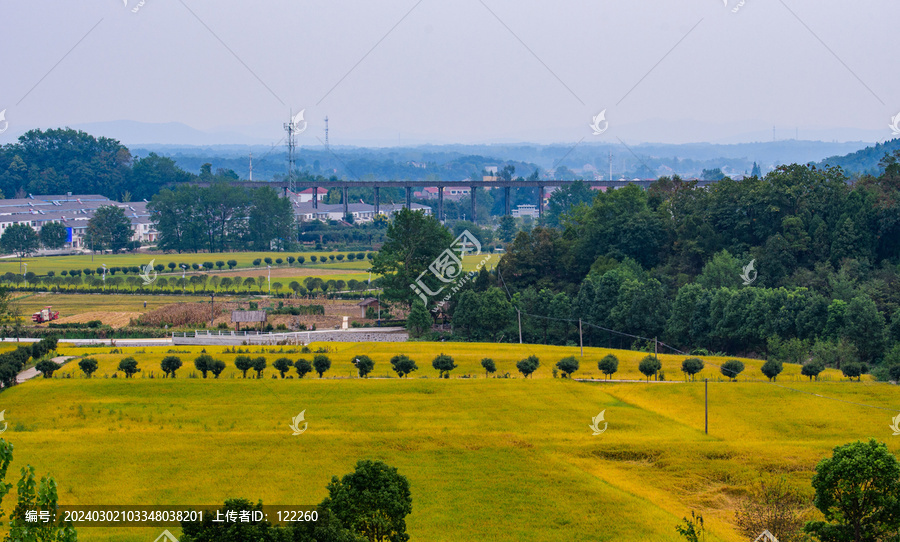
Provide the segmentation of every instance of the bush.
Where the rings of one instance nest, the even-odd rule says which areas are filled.
[[[417,364],[413,360],[406,356],[401,354],[391,358],[390,362],[394,371],[398,374],[399,377],[403,378],[407,377],[410,373],[418,369]]]
[[[280,373],[282,379],[284,379],[286,374],[295,364],[287,357],[278,358],[278,359],[273,363],[273,367]]]
[[[801,374],[804,376],[808,376],[811,381],[814,377],[818,381],[818,375],[825,369],[824,362],[814,359],[804,364],[801,369]]]
[[[773,359],[769,359],[763,364],[761,368],[761,372],[771,381],[775,381],[777,375],[781,373],[783,369],[783,366],[781,362]]]
[[[608,354],[601,359],[598,363],[598,368],[608,379],[612,375],[617,372],[618,368],[619,361],[617,357],[612,354]]]
[[[302,358],[296,361],[294,365],[299,378],[303,378],[307,373],[312,372],[313,368],[311,363],[307,360]]]
[[[737,377],[745,368],[744,364],[738,360],[732,359],[727,361],[721,366],[720,371],[724,377],[725,376],[729,378],[733,381],[735,381]]]
[[[529,356],[529,357],[519,361],[516,365],[517,369],[527,378],[531,376],[540,366],[539,358],[533,355]]]
[[[486,372],[486,378],[490,374],[496,372],[496,366],[494,361],[490,358],[485,358],[480,361],[482,366]]]
[[[705,364],[701,359],[697,358],[687,358],[682,363],[682,372],[689,376],[691,381],[693,381],[696,374],[703,370]]]
[[[863,364],[856,362],[852,362],[850,363],[845,363],[841,368],[843,375],[851,379],[851,380],[855,377],[857,381],[861,380],[861,375],[865,372]]]
[[[457,367],[452,357],[442,353],[435,357],[432,363],[434,369],[439,370],[439,378],[445,377],[449,379],[449,372]]]
[[[313,366],[315,370],[318,374],[321,379],[325,372],[330,369],[331,365],[330,357],[320,354],[319,354],[313,357]]]
[[[361,378],[364,378],[374,370],[374,362],[369,356],[365,355],[361,355],[355,357],[352,361],[355,365],[358,370],[358,373]]]
[[[656,376],[658,381],[658,374],[661,369],[661,362],[654,356],[648,355],[643,358],[639,364],[639,371],[646,376],[648,381],[651,376]]]
[[[563,378],[569,378],[571,375],[573,373],[579,369],[579,362],[574,356],[570,356],[562,359],[556,364],[556,369],[557,367],[561,373],[562,371]]]

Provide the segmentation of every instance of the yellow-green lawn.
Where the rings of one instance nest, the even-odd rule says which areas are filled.
[[[230,365],[219,379],[188,378],[201,347],[174,347],[185,362],[176,379],[159,379],[159,361],[169,348],[128,349],[111,355],[108,348],[60,348],[60,354],[94,354],[100,361],[99,377],[87,380],[70,364],[55,379],[36,379],[1,393],[0,402],[10,428],[3,436],[16,446],[11,479],[26,462],[57,479],[62,504],[215,504],[236,496],[287,506],[319,503],[331,476],[348,473],[359,458],[378,458],[396,467],[410,480],[414,503],[407,525],[413,541],[491,540],[496,541],[678,541],[674,526],[693,510],[704,513],[711,542],[743,540],[732,527],[734,508],[759,479],[785,476],[789,483],[809,495],[812,469],[834,446],[869,437],[884,440],[896,454],[900,447],[888,426],[899,405],[897,387],[868,381],[848,382],[829,369],[823,382],[800,381],[797,366],[787,366],[776,385],[760,381],[759,361],[743,360],[748,367],[738,383],[720,381],[711,366],[692,383],[590,383],[552,378],[550,366],[564,356],[580,354],[577,348],[455,343],[328,344],[332,361],[331,378],[273,379],[271,366],[262,380],[240,378],[233,367],[233,355],[209,346],[206,350]],[[352,356],[366,354],[376,361],[374,376],[384,376],[392,354],[409,354],[420,366],[411,378],[350,378]],[[113,530],[82,528],[78,538],[87,541],[152,541],[162,529],[146,528]],[[477,378],[437,379],[429,360],[442,351],[453,356],[459,365],[453,375],[472,374]],[[135,356],[144,370],[134,379],[109,378],[120,358]],[[542,366],[531,380],[519,377],[513,363],[531,353],[540,357]],[[643,354],[619,351],[621,378],[641,378],[636,365]],[[579,377],[599,376],[595,364],[608,350],[586,349]],[[478,362],[487,355],[515,379],[485,378]],[[704,434],[702,377],[710,377],[710,433]],[[662,357],[666,379],[680,379],[680,357]],[[310,428],[294,437],[287,424],[303,409]],[[602,410],[609,425],[604,434],[593,436],[588,424]],[[307,357],[312,355],[269,352],[266,359]]]

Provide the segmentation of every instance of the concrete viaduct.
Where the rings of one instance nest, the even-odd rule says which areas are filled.
[[[438,189],[437,217],[442,221],[444,217],[443,208],[444,188],[466,186],[470,187],[471,210],[473,222],[477,220],[476,209],[476,193],[478,188],[504,188],[505,204],[505,214],[511,214],[511,188],[537,188],[537,207],[541,217],[543,213],[544,187],[568,186],[578,181],[566,180],[541,180],[537,181],[517,180],[455,181],[356,181],[336,180],[316,183],[294,181],[295,190],[313,189],[312,207],[317,208],[319,188],[326,190],[333,188],[341,190],[345,215],[348,211],[348,192],[350,188],[373,188],[375,213],[378,214],[380,205],[379,192],[380,188],[405,188],[405,207],[410,208],[412,201],[413,189],[433,187]],[[610,188],[619,188],[633,183],[646,190],[656,179],[642,179],[640,180],[582,181],[592,186],[604,186]],[[264,181],[230,181],[230,185],[248,188],[269,187],[282,190],[286,196],[289,186],[289,181],[268,182]],[[698,185],[702,186],[710,184],[715,181],[698,180]],[[193,183],[199,186],[209,186],[211,183]]]

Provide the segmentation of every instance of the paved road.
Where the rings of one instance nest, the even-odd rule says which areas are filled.
[[[16,377],[17,383],[23,383],[28,380],[37,376],[41,374],[33,367],[20,372]],[[62,365],[70,360],[75,358],[77,356],[59,356],[51,359],[53,361],[61,365]]]

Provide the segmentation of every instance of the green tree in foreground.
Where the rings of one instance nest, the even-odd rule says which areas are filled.
[[[282,379],[284,379],[286,374],[294,365],[292,361],[289,358],[283,357],[275,360],[273,367],[279,372]]]
[[[224,361],[215,358],[209,366],[209,369],[213,374],[217,380],[226,367]]]
[[[614,355],[608,354],[601,359],[598,363],[598,368],[608,379],[612,375],[617,372],[618,368],[619,362],[618,358]]]
[[[62,367],[57,363],[51,360],[44,360],[36,363],[35,369],[42,374],[44,378],[52,378],[53,373],[58,370]]]
[[[257,379],[262,378],[263,371],[264,371],[267,365],[266,358],[262,356],[254,358],[253,362],[252,367],[257,373]]]
[[[179,356],[165,356],[161,361],[161,369],[167,377],[176,378],[175,372],[182,367],[183,363]]]
[[[202,354],[196,358],[195,357],[194,364],[196,369],[201,372],[204,379],[207,378],[207,373],[212,370],[212,365],[214,364],[215,360],[211,355],[207,354]]]
[[[322,507],[332,511],[343,526],[356,533],[360,534],[369,542],[407,542],[410,536],[406,533],[405,517],[412,512],[412,499],[408,480],[395,469],[380,461],[363,460],[358,462],[354,471],[340,479],[334,476],[327,487],[329,494],[322,503]]]
[[[699,358],[687,358],[682,363],[682,372],[689,376],[691,381],[693,381],[696,374],[703,370],[705,365],[703,361]]]
[[[313,366],[315,370],[318,374],[321,379],[324,373],[330,369],[331,365],[331,361],[329,357],[322,354],[316,354],[313,359]]]
[[[433,359],[432,364],[433,368],[439,371],[439,378],[449,378],[449,373],[458,366],[457,365],[451,356],[441,353]]]
[[[727,377],[734,381],[735,381],[739,374],[744,371],[745,367],[741,361],[734,359],[730,359],[723,363],[720,369],[721,374]]]
[[[415,361],[406,356],[401,354],[391,358],[390,362],[393,370],[397,373],[399,377],[404,378],[412,372],[418,369],[417,365]]]
[[[131,357],[126,357],[119,362],[117,370],[125,373],[126,378],[131,378],[135,374],[141,370],[138,367],[138,363],[135,358]]]
[[[562,372],[563,378],[569,378],[572,374],[578,370],[580,365],[578,360],[574,356],[570,356],[564,358],[557,362],[556,367]]]
[[[359,355],[354,358],[353,362],[358,370],[358,374],[360,378],[364,378],[374,370],[374,362],[369,356],[365,355]]]
[[[801,375],[809,377],[810,381],[814,378],[818,381],[818,375],[824,371],[825,367],[823,363],[818,360],[814,359],[804,364],[801,368]]]
[[[31,510],[54,511],[58,509],[58,497],[57,484],[53,478],[41,477],[39,484],[35,479],[35,469],[30,465],[21,468],[21,478],[17,485],[18,502],[10,517],[9,530],[4,540],[9,541],[38,542],[76,542],[77,534],[70,522],[64,522],[62,517],[52,519],[48,523],[27,521],[26,513]],[[0,502],[11,491],[12,484],[4,482],[8,468],[13,458],[13,445],[0,438]],[[0,518],[4,514],[0,510]]]
[[[91,378],[92,374],[98,369],[98,363],[96,359],[92,358],[84,358],[78,362],[79,367],[88,378]]]
[[[900,464],[884,443],[871,439],[866,443],[859,441],[834,448],[832,457],[820,460],[811,484],[815,490],[814,506],[825,516],[825,521],[814,521],[807,523],[804,530],[824,542],[857,542],[887,540],[894,536],[900,527]]]
[[[253,360],[248,356],[240,355],[235,358],[235,366],[238,370],[242,371],[243,377],[246,379],[247,371],[253,368]]]
[[[683,518],[683,524],[680,524],[674,529],[689,542],[700,542],[705,539],[704,532],[704,521],[702,515],[696,514],[692,511],[690,521],[687,517]]]
[[[648,381],[651,376],[655,376],[658,380],[658,373],[661,368],[661,363],[659,359],[652,355],[648,355],[643,358],[639,364],[639,371],[646,376]]]
[[[485,358],[481,360],[481,366],[485,369],[486,373],[486,379],[489,374],[496,372],[496,366],[494,360],[490,358]]]
[[[851,379],[856,378],[859,382],[861,379],[861,375],[865,372],[863,364],[856,362],[849,363],[845,363],[841,368],[843,375]]]
[[[781,362],[774,359],[769,359],[761,366],[761,371],[770,381],[774,381],[777,377],[783,370],[783,365]]]
[[[519,361],[516,365],[517,369],[527,378],[531,376],[539,367],[539,358],[533,355],[529,356],[529,357]]]
[[[301,358],[296,361],[294,366],[299,378],[303,378],[307,374],[313,371],[312,364],[308,360]]]

